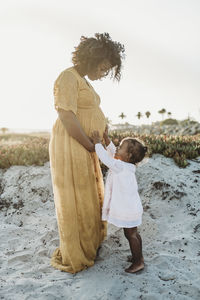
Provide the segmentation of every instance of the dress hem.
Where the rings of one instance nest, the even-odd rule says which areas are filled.
[[[74,271],[70,265],[63,265],[62,262],[62,258],[61,253],[59,248],[56,248],[53,253],[51,259],[50,263],[52,264],[50,265],[56,269],[69,273],[74,274],[84,270],[94,265],[94,262],[87,266],[86,265],[81,268],[80,268],[75,271]]]
[[[105,218],[107,217],[102,217],[102,220],[107,221],[107,222],[112,224],[118,227],[123,228],[130,228],[140,226],[142,223],[142,218],[139,218],[138,220],[127,222],[126,220],[125,222],[121,220],[116,220],[112,218],[109,217]]]

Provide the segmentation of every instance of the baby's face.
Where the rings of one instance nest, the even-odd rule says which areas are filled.
[[[128,162],[130,157],[130,154],[128,152],[128,141],[123,141],[125,142],[119,143],[121,144],[117,147],[115,155],[115,158],[119,159],[123,161]]]

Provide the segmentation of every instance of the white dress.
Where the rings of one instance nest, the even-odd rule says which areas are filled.
[[[138,187],[135,175],[136,168],[134,164],[128,163],[114,158],[116,148],[112,142],[106,147],[107,151],[104,148],[101,143],[96,143],[95,148],[96,152],[100,160],[109,168],[108,173],[106,178],[104,198],[104,202],[102,212],[102,220],[105,220],[119,227],[129,228],[134,227],[141,225],[142,221],[143,208],[140,197],[138,193]]]

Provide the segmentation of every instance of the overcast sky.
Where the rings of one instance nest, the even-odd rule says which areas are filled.
[[[122,78],[119,84],[107,79],[91,82],[101,98],[101,106],[105,115],[115,123],[122,122],[118,116],[122,111],[127,117],[122,121],[138,124],[136,116],[138,111],[145,113],[148,109],[152,115],[150,120],[154,121],[162,119],[157,110],[164,108],[172,113],[172,117],[179,119],[187,118],[188,114],[200,122],[200,0],[103,0],[99,1],[93,0],[76,1],[60,0],[20,0],[16,1],[2,0],[0,6],[0,34],[1,38],[0,57],[1,102],[0,113],[0,127],[42,129],[51,129],[57,115],[53,105],[53,84],[60,72],[71,65],[71,53],[79,43],[81,34],[90,37],[96,32],[108,32],[113,39],[124,44],[126,51]],[[140,122],[145,123],[147,118],[143,117]]]

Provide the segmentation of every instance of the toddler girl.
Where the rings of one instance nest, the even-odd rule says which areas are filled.
[[[106,145],[106,151],[103,147],[98,131],[94,131],[91,138],[95,146],[95,150],[99,158],[109,169],[106,179],[104,201],[102,212],[102,220],[105,220],[115,225],[124,229],[124,234],[129,242],[130,248],[132,255],[132,263],[125,271],[130,273],[134,273],[144,268],[144,261],[142,251],[142,240],[140,235],[137,231],[137,226],[141,225],[143,209],[138,192],[138,188],[136,178],[135,176],[136,164],[142,161],[148,148],[144,146],[142,142],[135,138],[129,137],[123,139],[117,149],[109,138],[108,135],[108,129],[107,127],[103,137]]]

